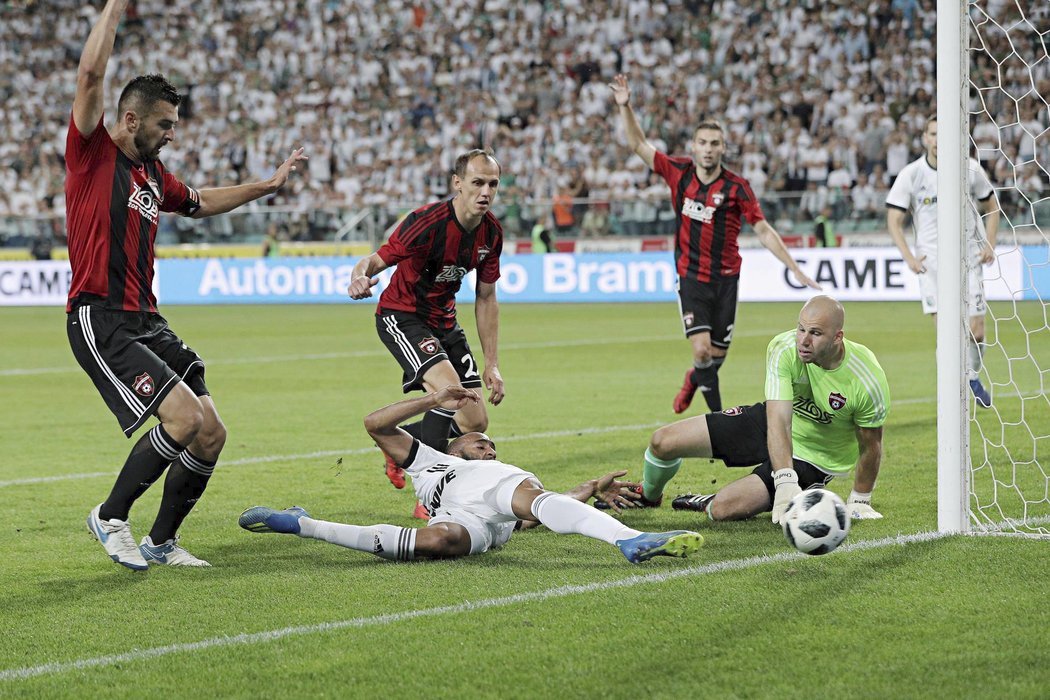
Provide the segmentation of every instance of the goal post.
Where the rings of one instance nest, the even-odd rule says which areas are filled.
[[[937,467],[938,529],[943,532],[1016,534],[1050,539],[1050,304],[1050,122],[1050,3],[1029,3],[1016,0],[937,0],[937,146],[938,152],[937,351]],[[970,230],[976,223],[978,240],[985,214],[973,199],[968,172],[972,155],[982,157],[1000,213],[995,261],[985,268],[977,259]],[[974,270],[985,279],[983,293],[991,297],[985,317],[984,358],[977,376],[991,394],[991,407],[976,404],[969,385],[974,365],[968,286]]]
[[[937,0],[937,94],[936,98],[938,166],[937,170],[938,274],[937,286],[938,310],[936,327],[937,399],[937,436],[938,529],[943,532],[968,532],[968,403],[964,388],[963,361],[968,332],[964,300],[966,282],[963,238],[966,160],[968,153],[968,125],[964,117],[968,112],[968,79],[966,30],[967,0]]]

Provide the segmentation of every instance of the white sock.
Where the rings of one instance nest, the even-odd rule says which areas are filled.
[[[968,375],[969,380],[977,379],[982,365],[983,349],[983,343],[977,343],[970,337],[968,344],[968,358],[969,360]]]
[[[552,492],[545,492],[534,500],[532,506],[532,513],[543,525],[560,534],[579,534],[613,544],[620,540],[634,537],[642,533],[625,526],[615,518],[569,496]]]
[[[416,530],[383,524],[368,526],[358,526],[331,522],[303,517],[299,519],[301,537],[320,540],[359,551],[371,553],[388,560],[412,560],[414,556]]]

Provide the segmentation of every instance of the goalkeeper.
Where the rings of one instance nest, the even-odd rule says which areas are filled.
[[[688,494],[673,499],[674,509],[705,512],[712,521],[744,519],[772,510],[773,523],[779,523],[792,497],[806,488],[822,486],[855,468],[853,489],[846,506],[854,519],[882,518],[871,506],[871,495],[880,469],[883,427],[891,401],[885,374],[871,350],[843,337],[844,311],[839,301],[822,294],[806,303],[799,314],[798,327],[775,336],[767,348],[765,402],[683,420],[658,429],[652,436],[645,458],[641,506],[659,505],[665,485],[679,469],[683,457],[715,457],[734,467],[758,465],[752,472],[711,495]]]

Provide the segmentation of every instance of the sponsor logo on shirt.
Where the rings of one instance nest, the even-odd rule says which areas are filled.
[[[685,198],[683,205],[682,214],[692,219],[705,223],[712,222],[717,206],[707,206],[690,198]]]
[[[456,282],[462,279],[468,272],[467,268],[453,265],[448,265],[443,267],[440,273],[436,276],[435,281],[438,282]]]
[[[137,183],[133,182],[128,202],[128,208],[148,218],[152,223],[157,224],[159,217],[159,197],[152,192],[144,188]]]

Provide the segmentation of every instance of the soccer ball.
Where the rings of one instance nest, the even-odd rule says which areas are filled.
[[[801,552],[812,555],[826,554],[836,549],[844,540],[848,534],[850,523],[849,515],[841,498],[833,492],[823,489],[810,489],[800,493],[791,500],[782,520],[784,534],[789,543]]]

